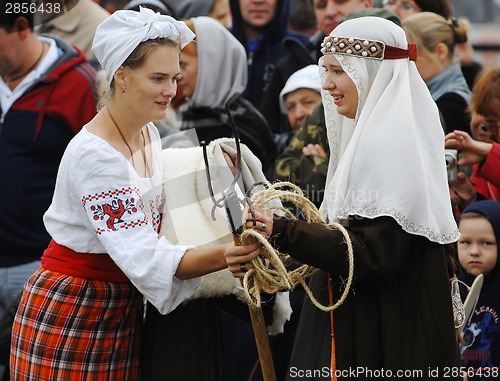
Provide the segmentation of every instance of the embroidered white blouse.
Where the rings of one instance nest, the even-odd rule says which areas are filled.
[[[149,178],[140,177],[127,159],[107,142],[83,128],[68,145],[60,164],[52,203],[44,216],[45,227],[54,240],[59,244],[81,253],[107,253],[137,288],[161,313],[166,314],[174,309],[194,292],[199,283],[199,278],[190,280],[178,280],[175,275],[178,265],[188,246],[173,245],[164,237],[158,237],[162,206],[162,166],[160,137],[154,125],[147,125],[152,142],[151,147],[153,162],[153,176]]]

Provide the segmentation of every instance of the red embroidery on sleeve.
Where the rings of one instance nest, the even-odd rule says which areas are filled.
[[[105,222],[107,229],[97,227],[96,234],[100,234],[106,231],[116,231],[119,229],[126,229],[147,224],[147,217],[144,213],[142,200],[139,195],[138,188],[124,188],[119,190],[103,192],[85,197],[81,200],[85,210],[87,202],[91,202],[90,209],[93,215],[93,219],[97,221],[101,220]],[[126,214],[131,215],[139,211],[142,211],[139,219],[126,222],[122,217]],[[129,194],[133,197],[122,197]]]

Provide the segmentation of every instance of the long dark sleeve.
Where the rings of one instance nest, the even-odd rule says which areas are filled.
[[[353,245],[356,282],[359,285],[372,283],[375,287],[383,287],[391,283],[396,276],[400,273],[403,267],[407,267],[410,261],[409,257],[412,250],[413,237],[402,229],[392,217],[379,217],[371,220],[367,219],[352,220],[348,232]],[[274,220],[273,235],[274,243],[279,250],[302,262],[332,273],[335,278],[339,276],[346,280],[348,272],[347,246],[343,235],[338,229],[329,229],[319,224],[309,223],[302,221],[293,221],[283,218],[279,218]]]

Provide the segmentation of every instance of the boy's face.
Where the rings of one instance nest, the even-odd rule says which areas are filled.
[[[458,242],[458,256],[460,263],[466,271],[475,276],[482,274],[486,274],[492,271],[496,264],[498,250],[494,232],[490,222],[484,218],[479,217],[477,218],[465,218],[460,221],[459,228],[461,236]]]

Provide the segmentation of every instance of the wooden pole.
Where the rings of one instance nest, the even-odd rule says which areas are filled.
[[[257,349],[263,377],[263,381],[276,381],[276,375],[271,351],[264,316],[261,307],[253,307],[249,305],[249,311]],[[233,238],[235,245],[241,245],[237,234],[233,233]]]
[[[261,308],[254,308],[249,305],[249,310],[250,314],[257,348],[263,377],[264,381],[276,381],[276,377],[273,360],[271,352],[263,313]]]
[[[248,306],[254,333],[255,340],[264,381],[276,381],[276,377],[273,360],[270,347],[265,321],[262,310],[262,308],[257,307],[255,308]],[[235,218],[231,214],[231,209],[236,210],[240,208],[236,207],[232,208],[228,206],[233,200],[232,198],[236,197],[235,192],[225,199],[225,204],[227,217],[230,223],[231,228],[235,245],[240,245],[238,231],[233,229],[234,225],[234,222],[241,222],[241,218]],[[226,162],[231,171],[235,176],[237,168],[227,153],[223,151]],[[238,200],[233,204],[238,205]]]

